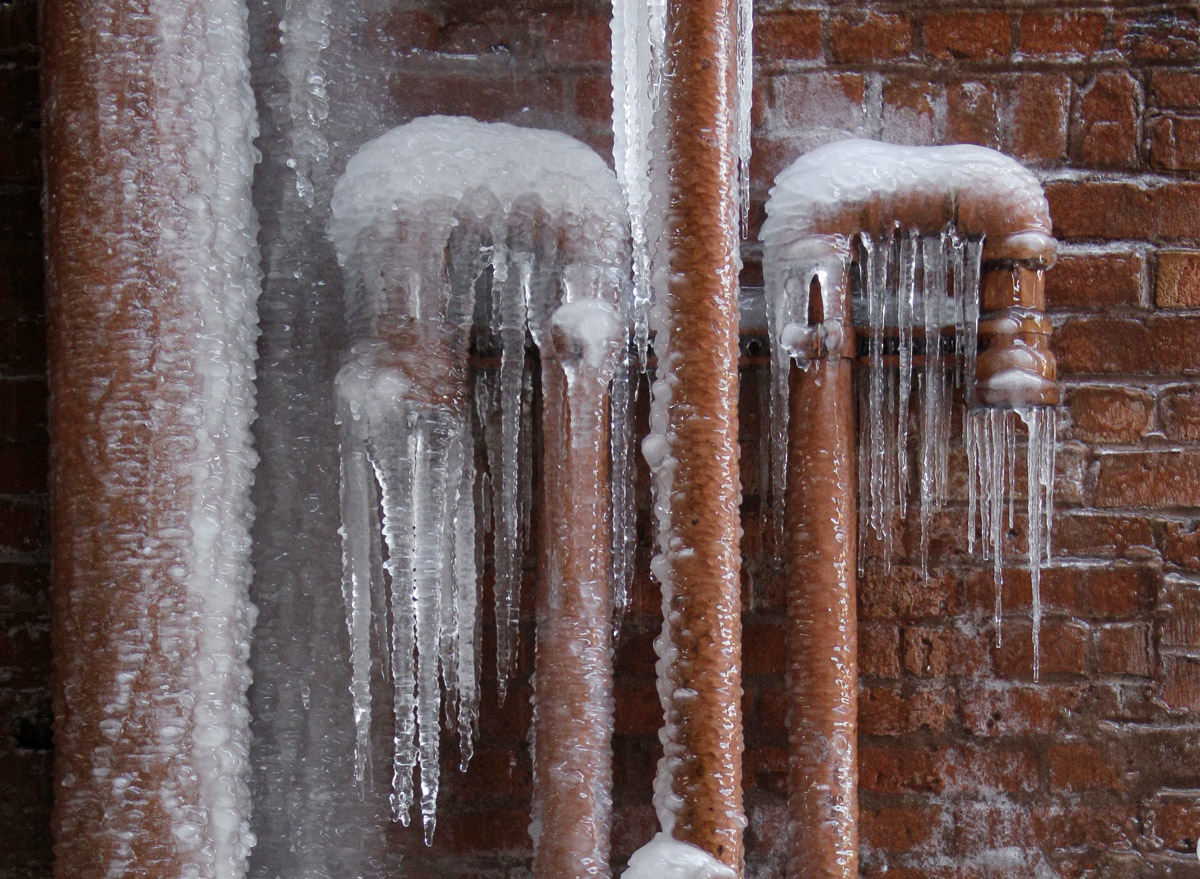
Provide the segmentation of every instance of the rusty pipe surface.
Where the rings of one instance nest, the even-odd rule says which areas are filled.
[[[735,84],[735,4],[729,0],[672,0],[667,5],[666,129],[664,234],[658,246],[667,278],[652,314],[658,365],[652,398],[651,432],[642,446],[653,472],[658,535],[653,570],[663,590],[664,627],[657,642],[660,697],[666,719],[659,736],[665,747],[655,784],[655,801],[662,829],[676,841],[694,845],[740,876],[743,851],[741,676],[739,472],[737,433],[738,252],[733,99]]]
[[[606,302],[583,300],[561,305],[549,321],[542,353],[542,490],[543,528],[537,598],[536,703],[534,718],[534,876],[540,879],[603,879],[611,875],[608,862],[611,824],[612,650],[613,605],[609,533],[612,500],[608,488],[609,452],[609,391],[628,335],[615,309]]]
[[[224,0],[207,5],[64,0],[44,6],[43,33],[50,379],[53,641],[53,706],[55,721],[54,875],[65,878],[243,876],[249,847],[247,652],[253,611],[248,601],[249,491],[254,457],[250,439],[258,278],[255,219],[250,203],[254,102],[249,85],[244,8]]]
[[[805,367],[789,368],[788,468],[786,477],[787,619],[787,675],[789,755],[788,814],[789,877],[796,879],[851,879],[858,876],[857,735],[857,699],[856,542],[853,368],[853,335],[839,327],[835,335],[828,329],[849,324],[849,296],[833,292],[831,305],[841,299],[842,316],[822,322],[825,332],[812,334]]]

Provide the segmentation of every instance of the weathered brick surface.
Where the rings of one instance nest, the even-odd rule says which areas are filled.
[[[1053,565],[1043,573],[1042,677],[1032,680],[1030,576],[1011,565],[1005,574],[1003,644],[994,645],[991,567],[966,548],[964,488],[934,517],[929,577],[920,575],[916,527],[904,527],[892,570],[868,556],[859,586],[864,876],[891,879],[1151,879],[1198,876],[1193,854],[1200,818],[1200,669],[1195,576],[1200,573],[1200,324],[1196,253],[1200,253],[1200,17],[1189,2],[1152,3],[781,0],[757,5],[752,235],[774,176],[805,149],[852,135],[923,144],[969,141],[1002,148],[1043,175],[1063,253],[1046,280],[1065,392]],[[47,876],[50,747],[46,638],[45,431],[33,0],[0,5],[0,370],[0,829],[1,878]],[[454,112],[566,130],[605,151],[611,142],[606,3],[417,0],[374,13],[362,32],[393,65],[380,73],[381,92],[412,113]],[[446,809],[433,850],[425,850],[411,829],[392,835],[406,852],[405,875],[494,878],[527,875],[529,774],[527,688],[497,707],[493,688],[485,698],[485,739],[467,775],[447,771]],[[783,579],[762,536],[760,485],[746,480],[746,685],[749,877],[778,879],[785,840],[784,776],[787,708],[783,685]],[[649,797],[661,715],[652,679],[660,597],[642,575],[617,656],[614,862],[618,865],[656,829]],[[748,477],[757,468],[761,369],[744,371],[743,450]],[[1012,550],[1023,543],[1024,518],[1018,513]],[[744,279],[762,278],[751,258]]]

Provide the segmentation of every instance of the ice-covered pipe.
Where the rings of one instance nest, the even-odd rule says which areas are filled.
[[[609,393],[628,379],[628,237],[617,179],[593,151],[566,135],[460,118],[430,117],[404,125],[363,146],[335,188],[330,232],[345,271],[347,315],[352,344],[338,378],[345,575],[360,777],[369,751],[372,618],[391,617],[390,668],[394,691],[393,809],[404,822],[417,795],[416,770],[427,839],[433,832],[439,775],[438,730],[443,681],[457,722],[464,764],[470,756],[478,701],[478,631],[473,420],[468,387],[468,355],[475,321],[482,320],[500,351],[498,376],[480,382],[484,393],[477,402],[484,428],[493,498],[498,682],[502,698],[515,661],[524,520],[529,471],[525,359],[527,335],[546,357],[544,454],[547,508],[569,504],[564,517],[548,516],[540,576],[535,738],[535,858],[538,876],[600,876],[606,870],[610,805],[612,558],[625,553],[629,510],[614,508],[611,489],[627,477],[622,442],[613,441],[612,481],[606,484],[610,436],[625,437],[625,412],[610,420]],[[383,596],[378,510],[382,508],[391,598]]]
[[[665,88],[662,107],[662,145],[656,189],[659,227],[654,266],[656,302],[650,314],[658,363],[652,394],[650,433],[642,447],[653,473],[657,544],[651,570],[662,586],[664,625],[658,641],[658,686],[666,720],[660,734],[664,749],[655,784],[655,803],[663,833],[632,859],[629,876],[657,875],[672,858],[699,859],[709,866],[693,875],[734,876],[742,871],[744,817],[741,778],[742,733],[741,712],[740,535],[737,424],[738,327],[737,282],[739,259],[735,103],[736,86],[737,10],[735,0],[668,0],[665,9]]]
[[[787,340],[790,356],[808,367],[789,370],[788,466],[786,475],[787,631],[787,671],[789,758],[789,876],[810,879],[851,879],[858,875],[857,786],[857,653],[854,473],[853,335],[850,331],[850,296],[846,275],[820,276],[811,286],[811,329]]]
[[[799,879],[847,879],[857,875],[857,786],[854,523],[855,493],[850,370],[841,358],[854,356],[850,318],[850,279],[855,239],[862,235],[864,258],[858,272],[871,291],[870,320],[874,329],[893,310],[902,317],[902,383],[911,378],[911,347],[918,234],[937,237],[950,228],[964,239],[983,240],[982,354],[959,350],[975,365],[978,384],[967,392],[985,406],[1040,406],[1058,401],[1041,292],[1041,272],[1056,256],[1047,204],[1038,181],[1018,163],[991,150],[972,146],[907,148],[866,141],[846,141],[811,151],[780,174],[770,196],[762,233],[769,323],[772,341],[772,490],[786,486],[782,508],[789,562],[788,607],[790,776],[789,780],[790,876]],[[925,239],[924,307],[927,350],[936,359],[946,281],[946,237]],[[956,303],[966,345],[974,346],[974,318],[960,289]],[[902,302],[890,306],[880,298],[892,270],[899,272]],[[892,269],[889,243],[896,229],[905,236]],[[959,257],[956,283],[970,284],[969,260]],[[907,424],[907,390],[901,392],[899,423]],[[907,461],[903,428],[897,428],[898,454]],[[949,424],[940,416],[925,420],[927,429]],[[870,484],[871,493],[897,491],[896,486]],[[941,387],[941,378],[926,379],[927,393]],[[901,484],[907,479],[907,463],[897,467]],[[923,489],[922,518],[932,501]]]
[[[250,436],[259,272],[251,188],[256,120],[247,59],[246,8],[232,0],[205,3],[63,0],[42,9],[52,461],[53,680],[55,729],[54,875],[79,879],[125,876],[233,879],[244,875],[249,848],[247,654],[254,613],[248,599],[250,487],[255,459]]]
[[[613,605],[609,533],[612,499],[608,489],[610,388],[628,348],[628,330],[615,307],[618,297],[571,300],[557,308],[547,323],[542,349],[542,545],[537,601],[536,697],[534,720],[534,876],[543,879],[603,879],[611,874],[608,866],[611,808],[612,660]]]

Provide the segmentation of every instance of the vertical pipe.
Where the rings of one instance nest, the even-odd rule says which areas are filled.
[[[552,317],[542,359],[543,415],[542,546],[537,601],[536,699],[534,723],[534,823],[535,843],[534,876],[538,879],[608,879],[608,865],[611,809],[612,661],[612,590],[609,539],[611,504],[608,489],[609,390],[626,335],[614,308],[598,301],[577,301],[561,306]],[[588,323],[600,332],[587,337]]]
[[[735,180],[735,4],[730,0],[670,0],[667,5],[667,48],[665,114],[666,230],[659,247],[666,265],[667,289],[661,292],[653,320],[658,361],[647,455],[655,472],[656,513],[660,524],[654,570],[663,587],[665,627],[658,643],[660,697],[664,704],[663,755],[656,784],[656,802],[662,828],[676,840],[697,846],[734,871],[741,872],[743,847],[741,677],[739,476],[737,434],[737,274],[739,266]]]
[[[49,331],[51,391],[55,761],[55,876],[228,877],[243,875],[251,839],[248,832],[246,662],[253,611],[248,602],[248,493],[254,459],[249,436],[258,279],[255,218],[249,203],[255,111],[246,62],[245,8],[231,0],[196,5],[172,0],[64,0],[43,6]]]
[[[854,879],[858,874],[856,545],[852,350],[820,352],[804,369],[791,368],[786,509],[788,566],[787,601],[787,679],[789,715],[789,875],[792,879]],[[853,334],[845,329],[841,336],[852,341]],[[842,326],[850,326],[847,313]]]

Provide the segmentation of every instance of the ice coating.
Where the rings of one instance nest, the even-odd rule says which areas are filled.
[[[694,845],[674,839],[666,832],[659,832],[650,842],[639,849],[631,856],[628,866],[621,879],[736,879],[737,871],[723,864],[705,851]]]
[[[255,610],[248,600],[250,491],[256,459],[251,442],[259,277],[256,219],[251,200],[256,120],[248,69],[245,7],[217,0],[202,9],[176,2],[61,4],[46,10],[47,182],[52,419],[55,608],[56,872],[73,876],[172,875],[199,879],[243,877],[250,848],[248,655]]]
[[[736,4],[727,0],[669,1],[666,12],[668,55],[661,116],[662,154],[657,154],[653,202],[657,234],[654,267],[655,303],[649,315],[657,361],[652,388],[650,430],[642,448],[652,474],[656,543],[650,570],[662,588],[663,628],[656,642],[659,697],[665,713],[659,736],[663,749],[654,786],[654,802],[662,831],[701,848],[725,864],[740,870],[744,824],[741,783],[740,578],[740,483],[737,440],[737,274],[740,267],[736,183]]]
[[[614,164],[628,213],[631,237],[634,290],[632,300],[635,344],[640,364],[644,366],[649,339],[648,313],[652,299],[650,284],[650,164],[655,113],[662,96],[665,32],[665,0],[612,0],[611,38]]]
[[[991,406],[964,417],[971,474],[968,503],[973,542],[975,509],[980,510],[983,555],[993,560],[997,592],[996,627],[999,634],[1002,563],[1000,512],[1006,500],[1011,508],[1016,440],[1007,411],[1015,408],[1028,425],[1037,484],[1052,486],[1053,410],[1044,404],[1058,400],[1053,359],[1048,347],[1049,324],[1042,312],[1042,272],[1055,256],[1046,201],[1035,178],[1013,160],[978,146],[911,148],[849,140],[812,151],[780,174],[768,205],[762,236],[773,369],[770,419],[772,494],[776,522],[782,522],[789,414],[787,390],[792,363],[809,368],[809,350],[796,344],[811,337],[812,291],[821,290],[829,314],[829,289],[845,290],[857,279],[854,319],[868,339],[868,368],[860,397],[859,541],[877,540],[885,571],[890,567],[894,526],[907,512],[910,477],[908,445],[909,403],[915,377],[920,389],[919,519],[921,569],[927,571],[931,517],[948,498],[951,403],[958,386],[966,403]],[[1035,499],[1039,528],[1030,532],[1029,562],[1036,589],[1041,562],[1049,557],[1042,540],[1051,488]],[[898,370],[885,363],[885,348],[894,335]],[[1034,640],[1038,639],[1040,603],[1035,599]]]
[[[993,255],[1052,264],[1055,250],[1047,201],[1036,177],[1016,161],[994,150],[972,145],[909,147],[864,140],[847,140],[826,145],[805,154],[778,175],[770,196],[771,209],[759,236],[767,246],[778,249],[802,245],[806,240],[828,235],[839,239],[844,249],[859,231],[879,231],[897,226],[932,233],[953,224],[962,236],[987,236]]]
[[[542,360],[542,509],[550,512],[543,519],[542,558],[538,581],[536,675],[533,732],[534,799],[531,832],[534,842],[534,876],[549,879],[583,879],[608,877],[612,771],[611,741],[613,726],[612,665],[613,608],[610,545],[607,534],[612,498],[604,483],[609,464],[607,433],[609,389],[628,346],[628,332],[614,305],[594,300],[577,300],[560,305],[548,322]]]
[[[475,321],[487,321],[486,342],[499,348],[499,369],[481,380],[480,419],[492,491],[489,501],[495,549],[498,688],[502,699],[515,668],[522,559],[530,538],[533,382],[525,363],[527,337],[541,350],[555,333],[558,347],[593,371],[611,360],[613,373],[628,360],[621,318],[628,247],[620,191],[605,163],[585,145],[558,133],[449,117],[425,117],[367,142],[351,160],[333,192],[329,232],[345,274],[345,313],[352,340],[335,383],[341,436],[344,585],[352,652],[357,777],[365,779],[371,720],[371,619],[391,613],[389,647],[394,716],[392,802],[394,818],[404,822],[418,799],[428,842],[434,832],[439,775],[439,733],[445,688],[448,712],[456,716],[463,764],[470,756],[478,705],[477,656],[478,598],[475,509],[475,424],[467,367]],[[387,554],[387,606],[377,599],[378,556],[369,539],[382,528]],[[606,545],[624,550],[626,519],[603,515]],[[608,434],[581,429],[580,441]],[[606,578],[615,566],[606,552]]]

